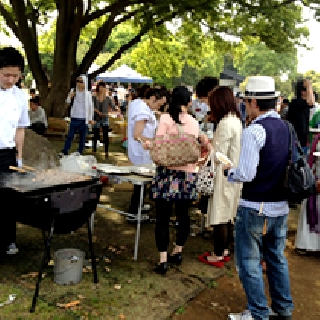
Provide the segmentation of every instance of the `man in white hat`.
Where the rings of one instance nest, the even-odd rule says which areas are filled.
[[[230,182],[243,182],[243,187],[236,218],[235,229],[235,256],[238,273],[247,297],[247,310],[240,314],[229,314],[229,320],[274,319],[291,319],[293,304],[290,289],[289,274],[287,261],[284,255],[284,250],[286,245],[287,223],[289,208],[285,197],[283,185],[289,150],[289,132],[287,124],[283,121],[275,110],[277,98],[275,91],[275,83],[273,78],[262,76],[249,77],[244,97],[246,109],[252,123],[243,131],[242,146],[238,168],[225,167],[225,174]],[[270,310],[267,303],[260,260],[263,255],[267,266],[267,274],[272,302]]]

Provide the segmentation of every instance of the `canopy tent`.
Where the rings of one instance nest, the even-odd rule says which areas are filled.
[[[147,77],[142,75],[126,65],[121,66],[115,70],[108,72],[102,73],[97,76],[97,80],[102,80],[106,82],[129,83],[151,83],[153,82],[152,78]]]
[[[90,67],[87,73],[90,74],[94,72],[100,68],[100,66],[94,63],[90,66]]]

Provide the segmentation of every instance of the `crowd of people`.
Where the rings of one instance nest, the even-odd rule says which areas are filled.
[[[284,252],[286,242],[289,205],[283,187],[289,152],[290,135],[287,124],[283,119],[292,123],[309,164],[318,176],[319,162],[313,152],[320,150],[320,135],[315,136],[310,148],[308,141],[310,117],[317,129],[319,123],[315,120],[319,115],[311,82],[306,79],[297,82],[295,98],[290,101],[283,99],[280,111],[276,109],[278,98],[273,77],[263,76],[249,76],[244,94],[235,94],[229,87],[219,86],[217,78],[206,77],[197,84],[196,90],[198,98],[194,102],[186,86],[177,86],[170,92],[164,88],[155,88],[145,85],[134,91],[130,90],[121,100],[115,97],[104,81],[97,82],[93,95],[88,89],[87,77],[81,75],[77,77],[75,89],[71,90],[66,101],[70,111],[70,127],[62,152],[67,156],[76,131],[80,136],[78,152],[83,153],[89,123],[93,129],[93,151],[97,151],[97,142],[102,131],[106,159],[108,155],[109,112],[119,109],[126,114],[128,125],[128,156],[133,165],[147,165],[153,163],[150,153],[154,137],[178,133],[178,127],[198,140],[204,155],[219,152],[229,159],[227,163],[213,157],[215,165],[214,192],[212,196],[199,196],[196,185],[199,162],[176,166],[158,166],[148,195],[155,203],[156,222],[155,229],[155,242],[159,255],[159,260],[153,271],[165,276],[170,264],[180,265],[183,260],[182,253],[190,232],[189,209],[193,201],[199,200],[199,208],[207,215],[206,226],[213,226],[213,251],[200,254],[198,259],[203,263],[220,268],[230,260],[231,245],[234,241],[236,267],[247,298],[247,310],[240,314],[230,314],[228,319],[237,320],[291,319],[294,305],[291,296],[288,264]],[[40,99],[31,91],[30,110],[28,115],[28,100],[16,84],[24,68],[24,59],[18,51],[11,47],[0,49],[0,174],[10,173],[10,166],[22,166],[22,149],[24,138],[24,129],[30,127],[39,134],[43,134],[47,125],[45,113],[41,107]],[[320,250],[320,235],[318,205],[319,198],[316,194],[302,202],[298,229],[296,247],[300,250]],[[19,251],[15,244],[16,223],[13,215],[4,214],[1,226],[0,237],[1,254],[14,254]],[[175,245],[169,255],[169,221],[174,207],[177,221]],[[134,186],[129,211],[133,217],[137,215],[140,199],[140,186]],[[263,279],[262,260],[266,266],[272,307],[268,306]],[[10,212],[10,203],[6,198],[5,188],[0,193],[4,212]],[[205,133],[214,131],[212,138]]]
[[[297,83],[296,98],[289,102],[283,98],[281,109],[277,108],[278,97],[276,92],[274,79],[270,77],[257,76],[249,77],[244,95],[234,94],[229,88],[218,86],[218,80],[210,77],[202,79],[197,85],[198,99],[192,102],[186,87],[176,87],[168,97],[164,108],[157,109],[156,105],[158,97],[152,88],[146,88],[140,92],[138,98],[130,104],[128,116],[129,136],[129,159],[133,162],[135,157],[141,157],[139,164],[152,163],[148,149],[154,137],[176,132],[176,124],[182,124],[187,132],[199,138],[203,148],[220,152],[229,158],[231,165],[225,165],[218,161],[215,165],[215,190],[212,196],[200,196],[199,207],[202,212],[207,214],[207,226],[213,226],[213,250],[200,255],[198,260],[215,267],[223,267],[230,259],[230,248],[234,240],[236,266],[248,300],[247,310],[240,314],[230,314],[228,319],[291,319],[293,304],[291,295],[288,265],[284,253],[286,242],[289,207],[283,187],[289,152],[289,132],[287,124],[282,120],[285,108],[287,117],[292,123],[298,133],[299,142],[303,147],[307,147],[306,137],[308,133],[310,113],[315,107],[314,95],[310,81],[304,80]],[[198,197],[195,182],[198,162],[181,167],[158,167],[150,189],[149,197],[155,201],[156,213],[155,242],[159,253],[159,261],[153,271],[165,276],[170,264],[182,264],[182,252],[190,231],[190,223],[188,212],[191,202]],[[307,250],[319,250],[314,246],[319,240],[319,234],[317,208],[313,214],[306,214],[306,205],[312,200],[306,199],[302,204],[296,246],[301,246],[298,239],[309,239],[303,248]],[[169,255],[169,220],[174,206],[176,216],[177,226],[175,245]],[[270,308],[267,304],[262,274],[266,267],[272,303]],[[203,123],[210,123],[215,133],[211,142],[201,129],[204,128]],[[164,110],[156,124],[155,110]],[[316,161],[310,154],[309,159],[310,165]],[[310,152],[308,148],[304,148],[307,157]],[[311,229],[310,217],[313,217]],[[316,150],[314,144],[311,151]],[[295,116],[299,121],[294,122]],[[311,241],[313,246],[307,245]],[[138,188],[136,196],[140,193]]]

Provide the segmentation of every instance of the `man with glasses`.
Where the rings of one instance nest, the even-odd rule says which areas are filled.
[[[17,166],[22,167],[22,153],[25,134],[25,128],[29,126],[28,107],[28,103],[26,95],[15,85],[19,80],[24,69],[24,58],[17,50],[11,47],[0,48],[0,174],[6,173],[10,172],[9,166]],[[10,200],[6,195],[6,189],[0,189],[1,214],[0,235],[0,255],[9,254],[16,254],[18,250],[15,244],[16,232],[16,223],[14,214],[12,214],[12,204]]]
[[[87,76],[82,75],[77,78],[76,83],[76,92],[72,89],[66,101],[71,107],[70,115],[71,119],[69,130],[61,156],[68,155],[69,150],[71,146],[75,133],[78,132],[80,136],[79,142],[79,146],[77,151],[82,154],[85,146],[87,127],[88,123],[93,123],[93,105],[91,92],[87,89]]]
[[[293,126],[297,134],[298,138],[306,156],[307,156],[308,150],[307,143],[309,130],[310,109],[314,108],[315,102],[311,81],[307,79],[299,80],[296,85],[296,99],[294,99],[290,102],[287,115],[287,119]]]

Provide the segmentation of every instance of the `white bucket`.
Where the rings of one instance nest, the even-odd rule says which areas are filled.
[[[84,256],[85,258],[85,253],[80,250],[76,249],[69,248],[67,249],[61,249],[56,251],[54,255],[54,281],[58,284],[65,285],[69,285],[76,284],[80,282],[82,278],[83,262]]]

